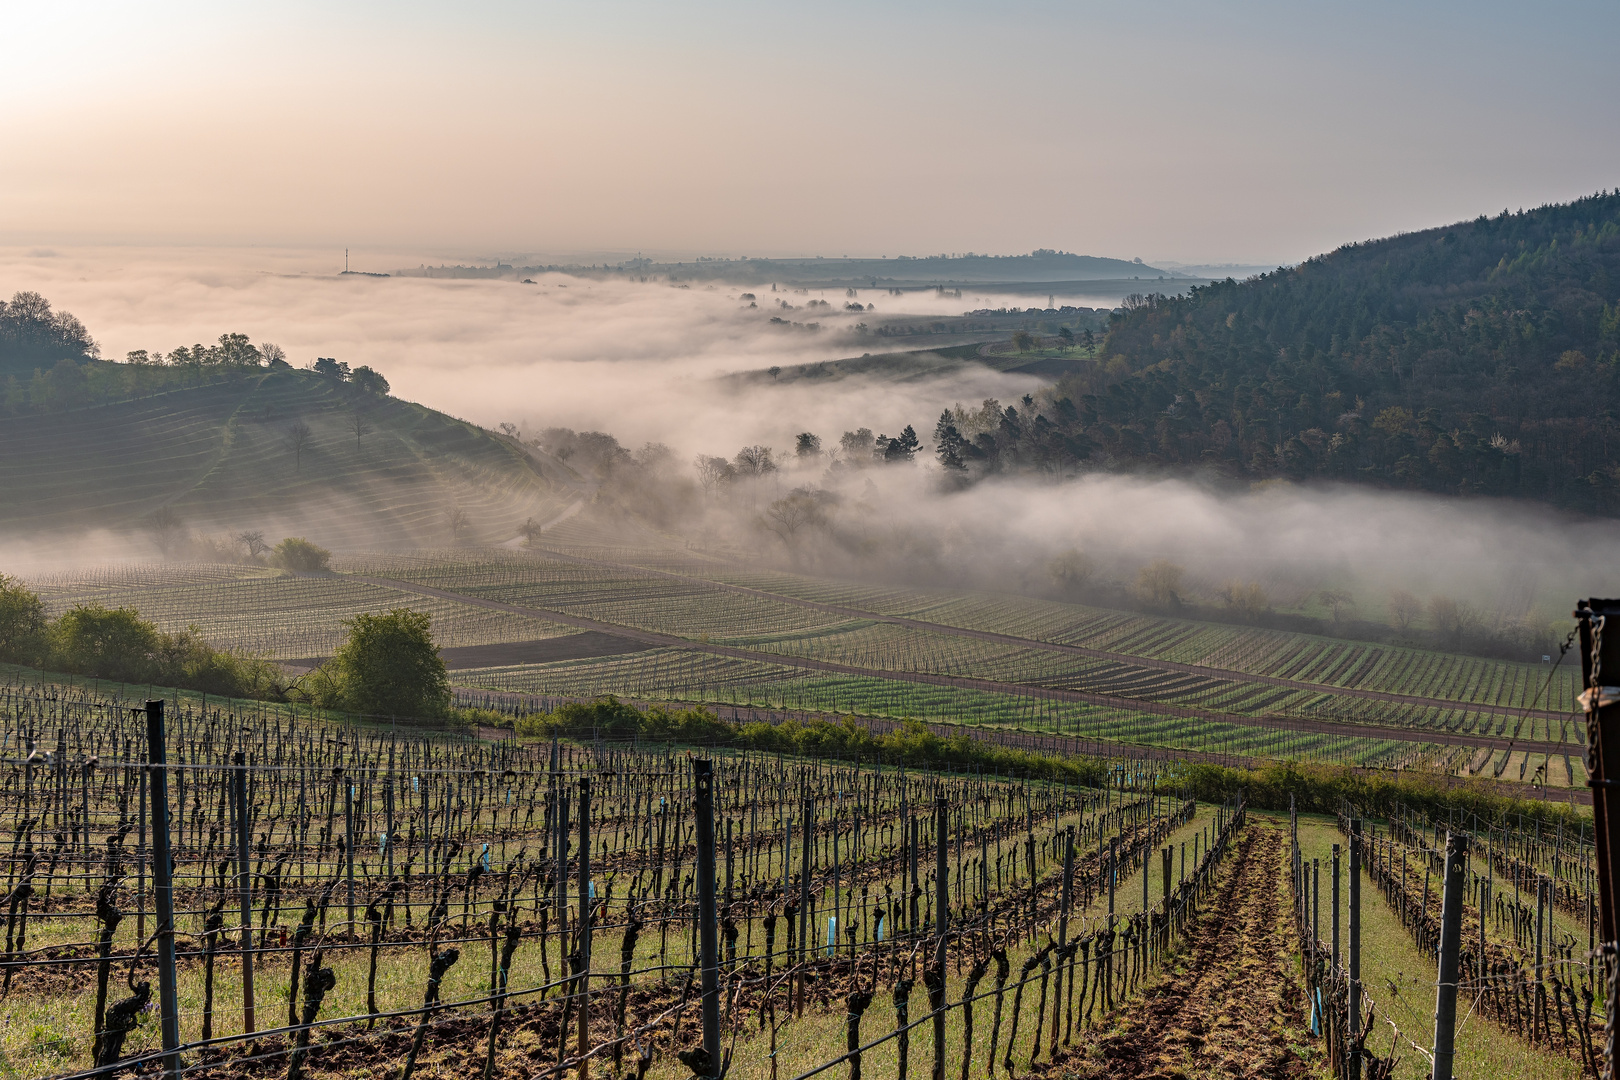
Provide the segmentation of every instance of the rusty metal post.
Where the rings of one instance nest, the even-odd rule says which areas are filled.
[[[1448,833],[1446,842],[1444,886],[1439,949],[1432,1080],[1451,1080],[1452,1072],[1464,899],[1466,858],[1468,847],[1466,834]]]
[[[1608,988],[1605,1027],[1605,1078],[1613,1078],[1620,1039],[1620,963],[1615,955],[1620,932],[1617,926],[1616,899],[1620,894],[1620,797],[1614,796],[1620,773],[1620,693],[1605,693],[1605,686],[1620,685],[1620,620],[1612,632],[1605,633],[1607,619],[1620,614],[1620,599],[1591,599],[1579,602],[1573,616],[1577,619],[1584,692],[1581,697],[1587,721],[1588,782],[1593,794],[1594,842],[1598,873],[1600,946],[1605,960]]]

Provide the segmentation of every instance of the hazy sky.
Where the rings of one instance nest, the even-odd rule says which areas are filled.
[[[384,251],[477,253],[617,251],[857,255],[1059,248],[1120,258],[1286,262],[1350,241],[1588,193],[1620,183],[1620,65],[1612,61],[1620,10],[1614,3],[928,3],[775,5],[752,3],[75,3],[7,4],[0,39],[0,244],[283,244]]]

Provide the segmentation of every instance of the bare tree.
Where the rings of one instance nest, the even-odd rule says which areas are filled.
[[[777,467],[770,447],[755,445],[741,448],[734,459],[735,468],[740,475],[758,477],[776,471]]]
[[[1396,590],[1390,594],[1389,607],[1390,615],[1398,629],[1404,634],[1423,613],[1423,602],[1413,594],[1404,590]]]
[[[286,352],[279,344],[269,343],[264,343],[258,346],[259,353],[268,366],[274,366],[278,364],[286,364]]]
[[[374,430],[361,412],[356,411],[351,413],[350,426],[356,438],[357,452],[360,448],[362,436],[370,433]]]
[[[511,438],[521,440],[521,429],[517,424],[510,422],[502,422],[497,425],[499,431]]]
[[[1480,623],[1479,615],[1471,604],[1440,595],[1433,595],[1428,602],[1428,613],[1431,624],[1436,633],[1452,645],[1458,644],[1463,637],[1475,631]]]
[[[1345,608],[1354,606],[1354,597],[1346,591],[1331,589],[1321,589],[1317,595],[1318,602],[1330,610],[1332,619],[1336,623],[1340,621]]]
[[[256,560],[271,549],[265,540],[263,533],[259,531],[245,531],[235,534],[233,539],[245,548],[250,558]]]
[[[524,521],[518,528],[519,535],[523,536],[526,546],[533,546],[539,537],[543,535],[544,527],[531,516]]]
[[[1165,608],[1180,604],[1180,592],[1184,568],[1163,558],[1157,558],[1138,570],[1137,588],[1144,600],[1157,607]]]
[[[718,490],[735,478],[737,469],[725,458],[699,455],[694,460],[694,466],[706,498],[712,497]]]
[[[470,526],[469,518],[465,511],[458,507],[453,507],[445,513],[448,527],[454,542],[460,542]]]
[[[1094,560],[1083,552],[1076,548],[1070,548],[1053,559],[1048,566],[1048,570],[1060,594],[1072,596],[1081,592],[1096,574],[1097,568]]]
[[[286,430],[286,440],[288,447],[295,453],[295,472],[301,472],[301,454],[309,445],[312,435],[312,429],[300,419],[289,426]]]
[[[770,503],[765,512],[769,528],[790,545],[797,532],[804,527],[822,523],[826,520],[818,494],[802,488],[794,491],[787,496]]]
[[[1260,583],[1234,580],[1226,583],[1219,594],[1226,607],[1234,613],[1250,620],[1257,620],[1270,610],[1270,601]]]
[[[185,528],[178,514],[172,506],[165,505],[159,508],[148,517],[148,524],[161,553],[166,558],[178,551],[186,538]]]

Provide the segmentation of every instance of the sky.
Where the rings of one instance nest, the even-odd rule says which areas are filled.
[[[354,251],[384,270],[404,251],[449,259],[503,255],[887,255],[974,251],[1008,255],[1042,247],[1150,261],[1285,263],[1349,242],[1587,194],[1620,183],[1620,68],[1607,53],[1620,30],[1620,6],[1609,3],[926,3],[777,5],[712,2],[223,4],[74,2],[7,6],[0,42],[0,245],[266,245]]]

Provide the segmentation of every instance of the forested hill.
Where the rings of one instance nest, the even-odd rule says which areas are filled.
[[[1058,421],[1094,463],[1211,465],[1238,478],[1336,479],[1439,492],[1521,496],[1603,514],[1620,509],[1620,194],[1600,194],[1571,204],[1503,215],[1341,248],[1291,269],[1192,289],[1185,298],[1135,297],[1114,318],[1095,373],[1070,380],[1063,388],[1077,410]]]

